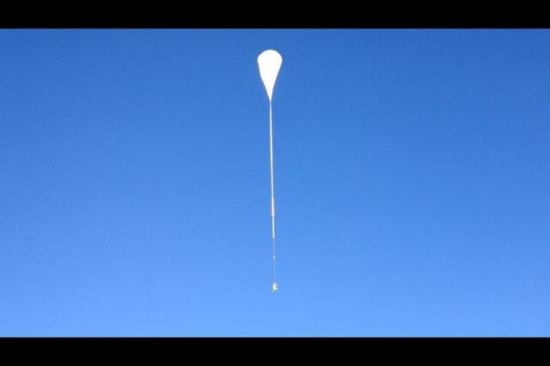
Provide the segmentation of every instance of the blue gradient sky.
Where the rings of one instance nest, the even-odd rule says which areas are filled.
[[[550,335],[550,30],[0,30],[0,335],[183,336],[421,336]],[[256,56],[267,47],[279,50],[285,58],[274,95],[275,168],[278,223],[278,267],[280,292],[271,294],[271,249],[269,207],[268,102],[257,71]]]

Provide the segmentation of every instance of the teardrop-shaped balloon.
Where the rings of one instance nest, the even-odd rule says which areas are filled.
[[[268,96],[268,97],[271,102],[275,84],[282,62],[282,56],[276,51],[271,49],[262,52],[258,57],[258,63],[260,74],[262,80]]]

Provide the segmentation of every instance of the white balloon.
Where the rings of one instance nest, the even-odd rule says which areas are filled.
[[[270,176],[271,198],[271,221],[272,225],[273,277],[272,290],[274,294],[278,289],[278,284],[276,281],[275,263],[276,259],[275,254],[275,206],[274,183],[273,145],[273,134],[272,103],[272,99],[275,83],[282,64],[282,57],[277,51],[270,49],[262,52],[257,59],[260,75],[269,99],[269,141],[270,163]]]
[[[260,74],[262,80],[270,101],[271,101],[275,84],[282,62],[282,56],[276,51],[271,49],[262,52],[257,58]]]

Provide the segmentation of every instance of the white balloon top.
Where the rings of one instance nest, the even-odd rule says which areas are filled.
[[[258,64],[261,78],[263,82],[270,101],[272,100],[273,91],[278,74],[281,67],[282,61],[282,57],[277,51],[269,49],[262,52],[258,57]]]

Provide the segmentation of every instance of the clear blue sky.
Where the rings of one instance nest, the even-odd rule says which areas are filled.
[[[550,335],[550,30],[0,30],[0,335],[171,336],[469,336]],[[267,47],[279,50],[285,58],[274,94],[275,171],[277,204],[279,292],[273,296],[269,204],[268,101],[257,71],[256,56]]]

